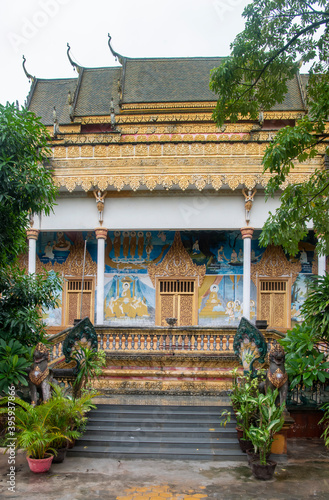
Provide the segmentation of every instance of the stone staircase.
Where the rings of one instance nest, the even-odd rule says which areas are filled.
[[[231,410],[229,406],[196,406],[136,404],[98,404],[97,409],[90,412],[88,422],[85,433],[76,443],[75,447],[68,452],[68,456],[75,456],[126,459],[149,459],[214,460],[229,461],[246,460],[240,449],[235,428],[236,424],[234,416],[225,427],[220,425],[221,421],[220,415],[223,409]]]

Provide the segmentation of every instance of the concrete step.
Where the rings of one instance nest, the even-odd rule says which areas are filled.
[[[159,449],[156,451],[148,448],[140,449],[133,448],[128,451],[124,450],[120,447],[108,446],[90,446],[88,447],[76,446],[72,449],[68,451],[68,456],[75,456],[95,458],[115,458],[119,460],[122,459],[163,459],[186,460],[206,460],[229,461],[241,461],[246,462],[246,456],[240,449],[225,449],[221,450],[215,449],[211,450],[197,449],[189,450],[184,447],[175,446],[170,449]]]
[[[165,428],[161,425],[156,427],[152,425],[152,428],[134,426],[126,427],[115,427],[109,426],[102,424],[104,425],[87,425],[85,433],[91,436],[104,436],[108,435],[115,436],[129,436],[133,434],[134,436],[165,437],[173,437],[177,438],[184,437],[188,438],[193,437],[196,433],[195,428],[186,429],[186,427],[177,427],[173,426]],[[237,434],[235,428],[223,428],[217,429],[213,428],[209,428],[206,430],[198,429],[197,434],[199,438],[208,438],[215,439],[223,437],[228,438],[236,438]]]
[[[231,422],[223,426],[221,413],[224,409],[230,411],[229,406],[201,406],[147,405],[107,405],[98,405],[97,409],[88,414],[88,423],[85,433],[77,442],[75,447],[69,451],[69,455],[97,457],[148,458],[235,460],[239,457],[245,460],[245,455],[241,452],[238,442],[235,427],[236,423],[233,413]]]
[[[209,448],[218,449],[226,449],[228,448],[239,449],[239,446],[237,438],[199,438],[196,436],[188,438],[184,437],[180,439],[173,437],[163,437],[137,436],[133,435],[129,436],[105,436],[105,435],[97,437],[86,434],[78,440],[78,445],[83,447],[91,445],[98,446],[106,445],[110,447],[113,446],[120,446],[121,448],[128,449],[139,447],[140,448],[147,448],[155,450],[160,448],[169,450],[177,446],[181,446],[186,448],[199,449]]]

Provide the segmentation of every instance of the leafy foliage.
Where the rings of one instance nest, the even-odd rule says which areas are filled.
[[[53,447],[53,443],[60,439],[64,439],[69,438],[59,428],[54,426],[50,420],[50,416],[56,409],[56,402],[50,399],[47,403],[34,407],[27,403],[21,399],[16,397],[15,400],[15,425],[17,432],[16,446],[26,451],[28,456],[36,459],[40,459],[44,458],[47,452],[52,451],[56,454],[56,450]],[[7,398],[3,398],[0,402],[0,407],[6,403]],[[1,408],[1,413],[5,413],[8,410],[5,408]]]
[[[273,391],[269,390],[266,395],[259,393],[254,401],[258,412],[257,425],[251,424],[247,432],[247,436],[252,442],[254,447],[255,453],[259,453],[260,463],[264,465],[267,463],[267,456],[270,452],[275,433],[280,431],[284,423],[283,413],[285,408],[285,405],[276,406],[276,400],[278,396],[278,390]]]
[[[308,115],[296,121],[295,125],[282,128],[268,147],[263,158],[264,172],[270,172],[272,177],[267,187],[267,194],[272,197],[279,187],[285,187],[280,207],[275,214],[270,214],[261,236],[261,242],[264,246],[271,243],[282,244],[286,251],[293,255],[299,251],[298,242],[307,234],[307,222],[312,222],[318,234],[322,235],[319,245],[320,252],[329,254],[329,215],[329,172],[317,170],[308,182],[286,187],[286,182],[290,172],[298,163],[311,160],[319,153],[318,145],[326,142],[328,136],[325,124],[329,113],[329,73],[327,64],[329,51],[329,6],[327,0],[311,0],[307,2],[298,0],[254,0],[245,9],[243,15],[246,19],[244,31],[238,35],[232,44],[230,57],[211,73],[210,88],[220,95],[213,116],[218,125],[222,126],[227,119],[235,123],[240,117],[246,117],[252,120],[260,120],[263,110],[269,110],[277,103],[283,102],[288,89],[289,81],[297,75],[302,61],[311,65],[308,83],[308,95],[307,99]]]
[[[286,351],[286,369],[291,381],[291,388],[301,382],[310,387],[315,382],[325,383],[329,378],[329,362],[324,353],[329,347],[329,275],[322,277],[314,277],[314,279],[310,284],[310,292],[303,305],[301,311],[305,319],[303,325],[296,325],[292,330],[288,331],[286,337],[279,341]]]
[[[47,130],[33,113],[24,108],[20,110],[13,104],[8,103],[6,106],[0,105],[0,266],[10,262],[25,248],[25,230],[28,226],[28,218],[29,212],[36,213],[43,211],[48,215],[57,195],[57,188],[53,185],[51,169],[45,166],[50,152],[46,145],[49,139]]]
[[[322,418],[319,422],[319,424],[323,424],[324,428],[323,434],[321,436],[324,440],[326,446],[329,447],[329,403],[326,403],[322,408],[322,409],[324,412],[324,414]]]
[[[17,267],[11,266],[0,270],[0,292],[2,295],[0,302],[0,338],[7,339],[11,338],[16,339],[25,345],[35,345],[38,341],[42,340],[45,333],[44,325],[40,316],[40,308],[54,307],[57,303],[57,293],[61,286],[61,279],[54,273],[50,273],[46,275],[27,275]]]
[[[18,341],[10,338],[7,343],[2,339],[0,339],[0,393],[3,392],[8,393],[9,389],[12,385],[17,386],[21,384],[27,387],[28,383],[26,377],[26,369],[31,365],[32,357],[32,349],[24,346]]]
[[[105,352],[103,351],[96,351],[87,347],[80,345],[79,348],[72,352],[72,359],[79,361],[79,368],[74,385],[74,390],[76,395],[80,395],[82,389],[88,389],[90,384],[89,382],[92,378],[101,375],[102,371],[102,367],[106,365]]]
[[[0,355],[1,376],[0,390],[6,390],[6,382],[26,384],[23,374],[26,363],[26,352],[23,346],[31,346],[43,339],[44,329],[40,315],[42,307],[54,307],[56,303],[56,296],[61,284],[60,279],[53,273],[36,276],[27,276],[16,266],[17,256],[26,249],[26,229],[29,224],[29,214],[43,212],[49,214],[55,200],[57,190],[52,181],[52,172],[47,166],[49,151],[47,145],[49,138],[47,130],[35,115],[26,109],[18,109],[12,104],[0,105],[0,297],[0,338],[10,347],[10,338],[20,342],[19,349],[17,343],[11,346],[16,351],[12,355],[2,348]]]

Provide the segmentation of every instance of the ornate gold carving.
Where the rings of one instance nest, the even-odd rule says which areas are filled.
[[[181,176],[178,183],[179,186],[183,191],[187,189],[190,183],[190,180],[188,176]]]
[[[242,185],[242,180],[241,176],[237,175],[226,175],[225,177],[225,181],[232,190],[235,190],[241,183]]]
[[[148,154],[148,145],[146,144],[137,144],[135,148],[135,154],[138,155],[143,156],[147,156]]]
[[[70,158],[75,158],[80,157],[80,147],[78,146],[71,146],[67,148],[67,156]]]
[[[193,183],[199,191],[203,190],[205,187],[207,183],[207,176],[203,175],[197,175],[192,177]]]
[[[301,262],[289,262],[281,247],[272,245],[269,245],[266,249],[259,263],[251,264],[251,279],[257,287],[257,277],[280,277],[287,276],[292,278],[292,283],[294,283],[298,275],[301,271]]]
[[[205,275],[206,269],[205,265],[198,266],[197,264],[194,264],[186,249],[185,249],[181,240],[180,233],[176,231],[173,244],[161,263],[157,265],[153,264],[153,263],[148,266],[148,273],[153,284],[155,287],[155,281],[157,277],[169,277],[173,276],[192,277],[198,277],[199,281],[199,286],[201,286]]]
[[[211,178],[211,183],[213,187],[216,191],[218,190],[222,187],[223,181],[223,176],[219,175],[212,175]]]
[[[270,381],[273,385],[274,387],[279,388],[283,386],[286,382],[288,379],[288,375],[287,373],[283,373],[281,369],[279,368],[278,367],[276,371],[272,373],[269,370],[267,374],[267,375]]]
[[[158,177],[154,176],[150,175],[152,176],[147,176],[145,180],[145,184],[147,188],[151,191],[154,190],[157,184]]]
[[[165,168],[166,164],[159,160],[156,166],[149,166],[154,173],[150,174],[139,173],[136,169],[131,168],[130,171],[135,173],[129,176],[117,174],[109,176],[100,175],[68,176],[54,176],[54,184],[59,187],[61,186],[66,187],[69,192],[72,192],[77,186],[81,186],[87,193],[93,186],[102,190],[106,190],[110,185],[119,191],[123,189],[125,185],[130,186],[133,190],[137,190],[144,183],[148,189],[153,190],[157,184],[161,185],[168,189],[177,184],[183,190],[188,188],[186,187],[187,181],[180,182],[181,175],[170,173],[156,175],[156,172]],[[188,173],[189,183],[201,191],[209,183],[217,191],[223,184],[227,184],[230,189],[234,190],[241,185],[245,185],[250,190],[254,186],[259,185],[266,186],[270,176],[266,174],[262,175],[259,171],[249,175],[222,173],[222,175],[197,174],[196,172],[200,172],[200,167],[207,170],[208,168],[208,160],[198,159],[196,168],[186,168],[184,159],[180,161],[179,157],[173,160],[173,170],[177,165],[182,165],[182,171]],[[127,166],[131,163],[128,159]],[[215,170],[214,164],[211,170]],[[306,173],[305,178],[310,177]],[[234,159],[231,163],[234,165]]]
[[[86,146],[81,146],[81,156],[84,157],[94,157],[93,148],[94,147],[85,145]],[[56,152],[57,154],[57,150],[56,148]]]

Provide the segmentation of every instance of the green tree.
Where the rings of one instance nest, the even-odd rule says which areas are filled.
[[[282,103],[288,89],[288,82],[297,74],[302,63],[310,64],[307,97],[307,114],[293,125],[281,129],[267,148],[263,160],[264,171],[272,173],[272,177],[267,187],[267,196],[273,196],[286,180],[288,175],[297,164],[314,158],[318,153],[318,144],[324,144],[328,153],[326,120],[329,112],[329,72],[328,67],[329,43],[329,2],[324,0],[255,0],[245,8],[243,15],[246,19],[244,31],[237,36],[231,46],[231,55],[217,68],[211,72],[210,88],[220,96],[212,116],[219,126],[228,120],[235,122],[241,117],[247,117],[253,120],[258,120],[264,110],[269,110],[277,103]],[[288,186],[283,192],[280,206],[275,213],[270,215],[262,231],[261,243],[265,246],[271,243],[283,245],[286,251],[294,255],[299,251],[297,243],[307,235],[307,222],[312,221],[318,234],[322,235],[318,245],[318,251],[329,254],[329,172],[325,169],[315,172],[307,182]]]
[[[0,354],[0,363],[2,367],[1,389],[6,391],[6,387],[13,382],[20,382],[30,354],[28,346],[32,346],[42,339],[45,332],[41,316],[42,307],[52,307],[56,305],[56,297],[62,281],[54,273],[32,276],[20,271],[17,264],[18,255],[27,249],[26,242],[26,229],[29,225],[29,214],[43,212],[48,215],[54,204],[57,191],[52,181],[52,173],[47,165],[50,152],[47,145],[50,138],[46,129],[35,115],[26,109],[18,109],[13,103],[5,106],[0,105],[0,297],[0,339],[2,339]]]
[[[19,110],[14,104],[7,103],[6,107],[0,104],[0,267],[11,262],[25,249],[26,232],[29,222],[29,212],[36,213],[43,212],[48,215],[55,201],[57,191],[52,180],[52,171],[46,166],[50,153],[47,147],[50,138],[47,130],[33,113],[24,108]]]

